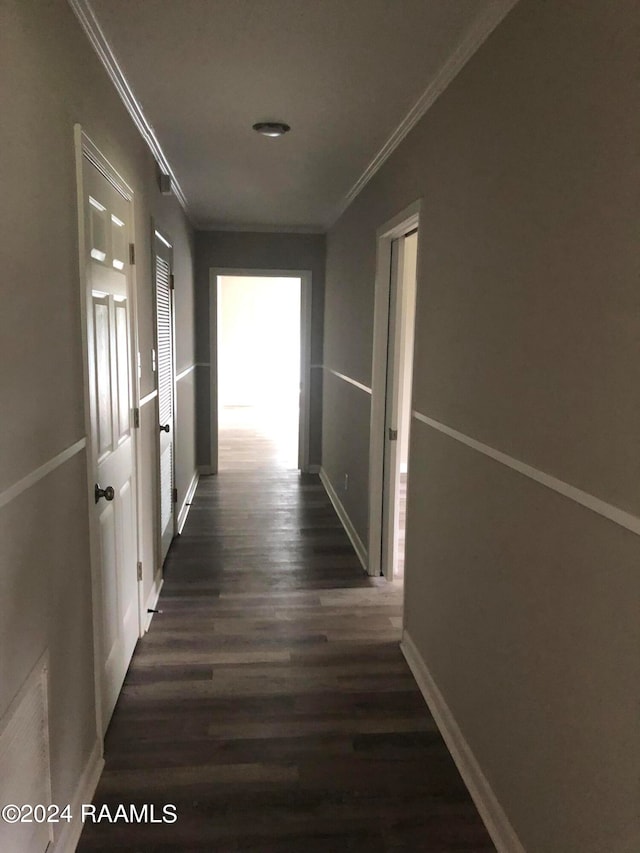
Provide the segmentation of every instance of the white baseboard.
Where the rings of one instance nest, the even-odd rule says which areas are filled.
[[[526,853],[480,766],[437,686],[423,658],[406,630],[404,630],[401,645],[401,649],[450,753],[475,804],[489,834],[499,853]]]
[[[179,536],[182,533],[188,514],[190,508],[190,504],[195,493],[198,483],[200,475],[200,471],[196,470],[193,475],[193,477],[186,494],[178,515],[177,532]]]
[[[352,544],[365,572],[368,572],[368,562],[367,551],[354,526],[348,514],[329,479],[324,469],[321,467],[319,473],[321,481]]]
[[[317,464],[311,464],[313,465],[309,465],[307,469],[307,473],[314,474],[320,474],[321,470],[321,466]]]
[[[164,580],[162,576],[162,569],[159,569],[156,573],[145,607],[144,617],[145,621],[144,632],[146,633],[149,629],[154,613],[148,611],[152,611],[155,609],[159,599]]]
[[[198,465],[198,473],[202,476],[208,476],[216,474],[217,470],[213,466],[207,465]]]
[[[102,753],[102,741],[97,739],[70,804],[72,817],[71,822],[62,821],[57,825],[61,827],[61,832],[51,847],[51,853],[74,853],[78,844],[83,827],[81,816],[81,805],[91,803],[95,793],[104,765],[104,761]]]

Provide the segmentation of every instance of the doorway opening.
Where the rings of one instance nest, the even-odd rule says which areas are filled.
[[[387,381],[385,406],[387,426],[387,439],[384,452],[384,480],[382,518],[382,573],[389,579],[401,579],[404,575],[404,563],[411,408],[415,314],[417,247],[417,229],[392,241],[391,249],[391,268],[389,309]]]
[[[401,581],[404,575],[405,538],[410,470],[410,438],[418,245],[419,203],[415,203],[379,230],[375,313],[370,461],[370,514],[369,575],[382,575],[391,581]]]
[[[211,412],[217,423],[217,470],[252,470],[264,468],[305,469],[307,452],[307,425],[305,400],[309,391],[305,363],[308,359],[306,317],[307,301],[305,279],[301,273],[269,271],[218,271],[215,280],[217,385],[214,392],[216,412]]]

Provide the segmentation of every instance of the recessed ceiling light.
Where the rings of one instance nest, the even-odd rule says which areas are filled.
[[[253,125],[253,129],[262,135],[270,137],[278,137],[283,135],[292,129],[288,124],[281,122],[259,122]]]

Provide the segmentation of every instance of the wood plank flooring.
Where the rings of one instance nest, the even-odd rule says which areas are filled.
[[[166,803],[176,804],[178,821],[171,824],[86,824],[78,850],[91,851],[304,853],[420,851],[488,853],[494,849],[399,650],[402,587],[366,577],[317,477],[278,467],[261,442],[253,469],[245,464],[252,447],[227,434],[227,447],[242,447],[235,467],[232,453],[219,476],[201,479],[183,535],[172,546],[166,566],[164,592],[149,632],[139,644],[106,738],[106,766],[94,800],[95,805],[154,804],[158,816]]]

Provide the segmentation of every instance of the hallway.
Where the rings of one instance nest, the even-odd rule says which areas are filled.
[[[183,535],[173,544],[167,564],[164,589],[150,631],[139,644],[106,739],[106,766],[94,802],[109,805],[154,803],[157,816],[166,802],[178,806],[175,824],[86,824],[79,851],[236,851],[328,853],[345,850],[388,851],[490,851],[494,849],[399,650],[401,589],[365,576],[317,476],[276,467],[247,471],[246,453],[264,453],[264,437],[234,459],[230,452],[221,461],[221,474],[201,481]],[[234,445],[222,432],[221,446]]]

